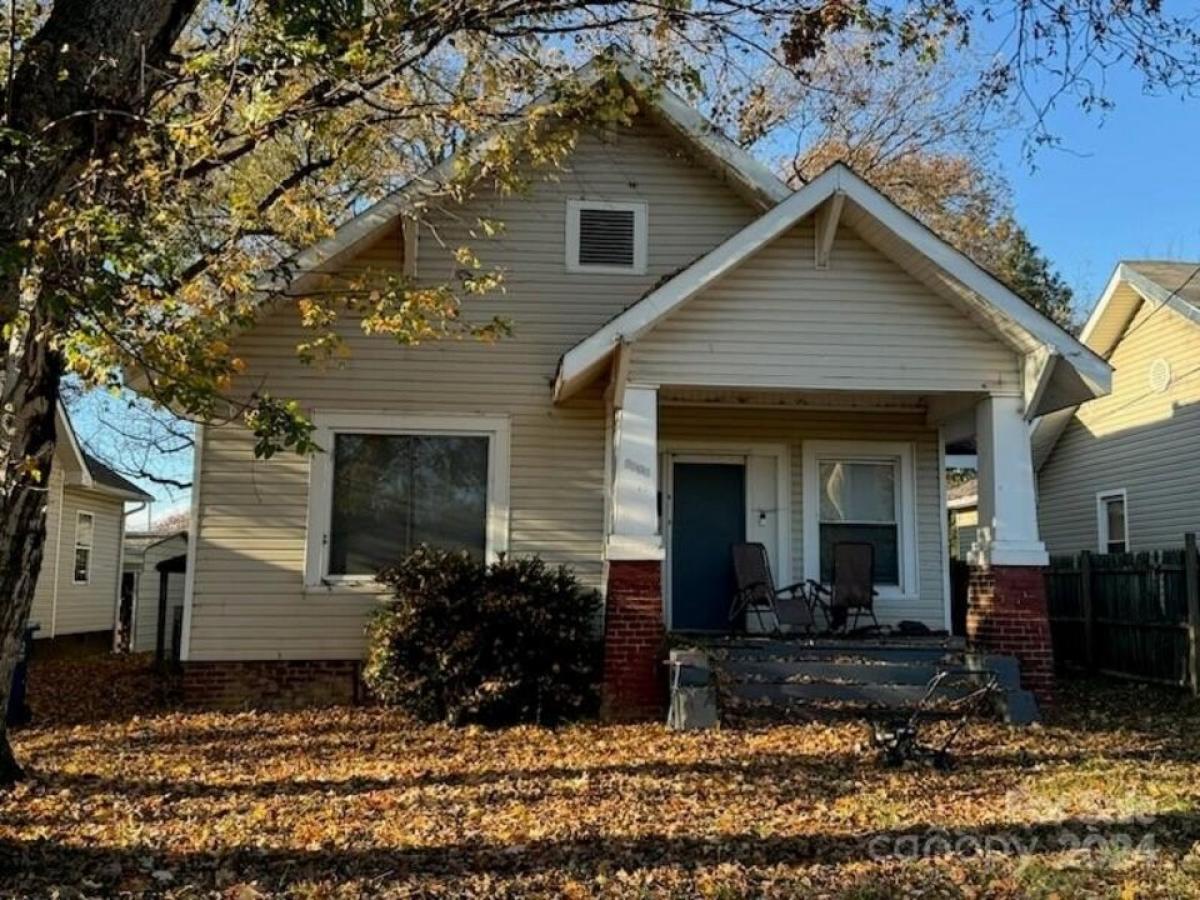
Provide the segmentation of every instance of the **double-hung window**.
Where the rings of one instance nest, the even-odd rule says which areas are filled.
[[[75,535],[73,571],[73,583],[78,584],[86,584],[90,582],[90,566],[94,537],[94,515],[89,512],[80,511],[77,515]]]
[[[1097,497],[1097,512],[1099,543],[1099,553],[1128,553],[1127,514],[1126,493],[1124,489],[1101,492]]]
[[[910,595],[917,592],[917,577],[914,498],[915,488],[911,445],[897,443],[814,441],[804,444],[804,575],[828,584],[832,580],[835,545],[846,542],[871,544],[874,552],[874,580],[883,593]]]
[[[309,585],[370,580],[381,568],[399,561],[420,544],[471,554],[480,559],[493,559],[506,549],[508,505],[508,420],[498,417],[406,416],[394,417],[344,412],[316,416],[317,439],[324,452],[313,459],[306,572]]]

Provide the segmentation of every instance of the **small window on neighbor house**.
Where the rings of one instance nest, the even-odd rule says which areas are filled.
[[[90,561],[94,536],[94,515],[86,512],[79,512],[77,517],[73,571],[73,581],[77,584],[87,584],[90,579]]]
[[[1098,516],[1099,550],[1103,553],[1121,553],[1128,552],[1126,497],[1124,489],[1098,495]]]
[[[646,271],[647,249],[647,206],[642,202],[607,202],[570,200],[567,205],[566,242],[566,264],[569,271],[635,274],[642,274]]]

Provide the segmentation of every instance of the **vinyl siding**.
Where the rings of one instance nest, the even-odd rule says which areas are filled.
[[[1016,392],[1021,387],[1019,357],[843,225],[837,232],[828,269],[814,268],[814,232],[810,218],[750,258],[714,286],[694,297],[633,346],[630,380],[651,384],[731,385],[856,390]]]
[[[138,652],[154,652],[157,644],[158,611],[160,584],[160,573],[155,569],[159,562],[187,552],[187,542],[184,536],[175,536],[152,545],[145,549],[138,577],[133,651]],[[165,636],[169,647],[174,610],[183,606],[184,596],[184,573],[171,573],[168,579],[168,604]]]
[[[645,293],[650,287],[743,227],[756,213],[706,169],[680,156],[678,141],[643,123],[605,139],[585,135],[565,172],[555,181],[536,180],[527,194],[508,201],[481,197],[452,214],[432,213],[434,228],[421,230],[417,270],[432,283],[452,276],[451,248],[472,245],[485,265],[506,268],[505,292],[466,303],[466,314],[479,319],[501,314],[511,319],[515,336],[491,346],[452,341],[399,349],[386,337],[365,337],[349,318],[343,324],[351,354],[343,366],[305,367],[295,361],[295,345],[305,337],[292,308],[282,305],[238,343],[237,352],[250,363],[246,382],[298,400],[309,410],[507,414],[511,423],[510,550],[572,565],[587,583],[599,586],[601,571],[605,418],[600,385],[592,387],[566,406],[552,406],[550,386],[560,355]],[[370,591],[303,588],[309,462],[284,453],[271,460],[253,460],[251,436],[242,427],[207,428],[203,442],[189,659],[353,658],[362,654],[364,621],[376,601]],[[649,208],[649,258],[645,276],[569,274],[565,266],[565,217],[568,198],[647,201]],[[400,267],[403,241],[396,229],[362,254],[358,265]],[[505,232],[492,240],[472,239],[466,229],[480,216],[501,218]]]
[[[946,550],[942,545],[937,431],[928,429],[920,415],[895,413],[855,412],[808,412],[767,409],[737,409],[725,407],[666,407],[659,412],[660,440],[693,443],[755,441],[786,444],[789,450],[790,470],[792,580],[802,580],[804,570],[803,443],[808,440],[866,440],[910,442],[914,445],[914,464],[916,480],[918,597],[914,600],[880,600],[876,610],[881,623],[894,623],[903,619],[919,620],[935,628],[945,627],[943,570]]]
[[[1200,329],[1172,310],[1142,303],[1109,359],[1114,368],[1113,392],[1080,408],[1063,432],[1039,474],[1039,517],[1042,537],[1052,554],[1098,549],[1096,493],[1123,487],[1127,492],[1127,524],[1132,549],[1141,550],[1181,546],[1184,532],[1200,528]],[[1165,393],[1156,393],[1149,387],[1149,370],[1154,359],[1167,359],[1172,371],[1172,383]]]
[[[63,494],[61,509],[53,510],[54,520],[47,523],[55,530],[48,531],[47,550],[57,545],[57,559],[52,566],[47,555],[39,578],[38,596],[31,620],[41,622],[40,638],[112,630],[119,577],[118,571],[122,533],[123,502],[105,495],[68,485]],[[94,514],[94,529],[89,582],[75,585],[73,578],[76,525],[80,511]],[[57,536],[57,516],[62,516],[61,541]],[[55,569],[57,572],[57,604],[53,598]],[[48,599],[44,595],[43,583],[50,592]]]

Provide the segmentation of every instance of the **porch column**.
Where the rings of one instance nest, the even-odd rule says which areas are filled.
[[[993,396],[980,401],[976,409],[979,522],[977,538],[968,557],[971,567],[968,597],[967,633],[970,643],[982,649],[1019,658],[1023,682],[1043,703],[1053,699],[1053,661],[1044,577],[1048,556],[1038,533],[1035,479],[1028,428],[1021,397]]]
[[[630,385],[613,398],[614,416],[610,516],[605,545],[607,570],[605,620],[605,651],[602,698],[604,717],[611,719],[632,719],[662,716],[666,700],[665,635],[662,589],[663,542],[659,523],[658,492],[657,389]]]

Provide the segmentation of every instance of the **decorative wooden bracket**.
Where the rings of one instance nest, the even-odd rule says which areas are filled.
[[[815,234],[815,268],[824,269],[828,268],[832,248],[845,199],[845,193],[838,189],[817,210],[815,216],[816,225]]]

